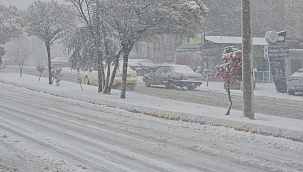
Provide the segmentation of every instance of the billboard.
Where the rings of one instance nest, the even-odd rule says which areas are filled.
[[[191,38],[187,41],[182,42],[186,45],[193,45],[204,44],[205,42],[205,34],[198,34],[193,38]]]

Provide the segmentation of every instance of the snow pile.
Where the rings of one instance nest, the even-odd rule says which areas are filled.
[[[200,6],[194,1],[187,1],[189,2],[185,2],[184,5],[188,6],[188,8],[196,10],[200,8]]]

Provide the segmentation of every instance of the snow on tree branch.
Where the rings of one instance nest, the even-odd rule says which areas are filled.
[[[10,38],[14,37],[18,37],[21,33],[22,35],[22,30],[23,22],[22,24],[21,14],[16,7],[12,6],[11,6],[7,8],[5,6],[1,5],[0,6],[0,44],[4,44],[10,40]]]
[[[187,1],[183,4],[180,5],[185,15],[190,19],[192,19],[201,24],[204,20],[204,16],[208,13],[209,10],[208,9],[203,3],[202,1],[198,0],[190,0],[192,1]]]

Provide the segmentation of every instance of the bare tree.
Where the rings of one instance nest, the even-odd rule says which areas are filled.
[[[136,42],[146,39],[151,38],[155,35],[168,34],[176,34],[182,37],[193,37],[196,32],[197,26],[203,22],[203,17],[207,12],[208,10],[200,0],[191,1],[181,0],[170,0],[168,1],[156,0],[138,1],[126,0],[114,0],[110,1],[104,1],[104,9],[102,12],[104,20],[116,30],[119,36],[120,46],[123,53],[123,66],[121,98],[125,98],[126,93],[126,89],[127,67],[129,54]]]
[[[267,31],[276,30],[283,30],[285,26],[285,18],[284,9],[285,9],[284,5],[285,1],[283,0],[254,0],[252,1],[251,2],[251,11],[252,33],[254,37],[264,37],[264,36]]]
[[[92,39],[98,66],[98,92],[102,91],[101,85],[105,85],[103,92],[108,94],[111,89],[107,87],[108,83],[111,85],[113,79],[118,65],[120,54],[123,54],[123,69],[121,98],[125,98],[127,70],[128,56],[135,43],[142,40],[151,38],[156,35],[166,34],[176,34],[182,37],[187,37],[194,36],[197,28],[197,25],[202,23],[203,17],[206,13],[207,9],[200,0],[192,1],[178,0],[178,3],[172,0],[165,2],[159,0],[139,1],[126,0],[122,1],[116,0],[109,1],[105,0],[89,0],[85,1],[81,0],[67,0],[75,6],[79,13],[79,17],[83,19],[91,34]],[[119,47],[122,49],[114,54],[110,50],[110,41],[116,40],[110,36],[118,34]],[[114,62],[114,68],[110,82],[109,81],[110,67],[110,62]],[[105,78],[104,74],[103,61],[105,61],[107,66],[107,75]],[[114,30],[114,32],[110,34],[110,30]]]
[[[72,65],[72,67],[78,71],[83,70],[95,69],[98,64],[98,58],[96,55],[96,48],[94,48],[94,42],[89,30],[87,27],[81,27],[72,32],[64,39],[64,43],[71,53],[70,61]],[[103,23],[101,32],[104,45],[102,49],[101,49],[104,59],[103,59],[107,68],[107,70],[105,78],[105,82],[101,82],[104,83],[103,89],[102,93],[109,94],[113,83],[115,75],[112,74],[111,64],[116,62],[114,59],[119,58],[119,51],[117,54],[118,46],[114,43],[114,39],[112,38],[112,34],[110,30],[114,30],[108,28],[108,25],[104,25],[107,23]],[[113,71],[116,71],[115,66]],[[111,79],[110,77],[111,73],[112,75]]]
[[[103,59],[102,50],[101,45],[102,47],[102,35],[101,31],[102,23],[100,13],[100,8],[101,2],[98,0],[68,0],[66,1],[71,2],[78,12],[78,13],[77,17],[83,20],[91,36],[93,43],[94,53],[96,60],[97,58],[98,72],[98,92],[102,92],[104,83],[104,77],[105,79],[104,72]]]
[[[59,4],[53,0],[48,2],[40,1],[35,1],[30,5],[26,11],[25,17],[27,21],[28,26],[26,30],[29,36],[36,36],[44,42],[46,48],[48,60],[49,84],[52,84],[51,57],[51,45],[57,40],[63,37],[68,29],[70,29],[73,22],[72,14],[68,8],[64,5]]]
[[[264,37],[265,32],[272,30],[283,30],[287,28],[292,28],[295,23],[301,25],[299,20],[295,20],[298,22],[294,22],[294,19],[299,19],[298,14],[300,14],[302,19],[302,6],[303,0],[254,0],[251,3],[252,27],[253,28],[252,33],[254,37]],[[203,32],[207,32],[207,34],[223,36],[242,36],[241,25],[241,0],[203,0],[204,4],[210,9],[208,14],[205,18],[205,22],[201,28]],[[286,10],[289,13],[285,13]],[[214,31],[212,32],[208,32],[209,31]]]
[[[230,111],[232,106],[231,92],[230,90],[235,83],[243,81],[242,80],[242,51],[232,46],[227,46],[229,47],[225,47],[223,52],[222,59],[224,63],[221,65],[217,65],[215,68],[217,72],[216,75],[218,78],[220,75],[224,82],[224,86],[228,94],[228,97],[230,102],[227,113],[224,115],[230,115]]]
[[[209,12],[207,16],[205,16],[205,21],[201,27],[200,27],[202,32],[208,35],[227,36],[241,36],[241,0],[203,0],[203,3],[209,8]]]
[[[301,0],[294,0],[292,1],[286,1],[285,8],[284,6],[286,12],[285,17],[285,28],[287,31],[288,37],[295,38],[301,40],[303,39],[303,22],[302,24],[303,16],[303,1]],[[278,30],[277,28],[276,30]]]
[[[0,6],[0,45],[2,44],[2,45],[9,41],[11,37],[12,38],[17,37],[21,35],[22,33],[22,25],[23,27],[22,21],[20,16],[20,12],[16,7],[12,6],[11,6],[7,8],[5,6],[1,5]],[[4,56],[5,52],[3,47],[0,46],[0,65],[1,67],[2,61],[2,56]]]
[[[25,45],[21,45],[17,46],[17,47],[13,49],[12,56],[13,56],[12,58],[14,62],[18,64],[20,75],[20,77],[22,77],[23,69],[25,61],[27,58],[29,54],[29,48]]]
[[[2,74],[4,72],[5,68],[5,64],[2,59],[2,56],[4,56],[6,52],[5,52],[3,47],[0,47],[0,67]]]
[[[39,77],[39,82],[40,80],[40,79],[42,75],[42,74],[44,71],[45,70],[46,70],[45,66],[41,65],[37,65],[39,66],[36,66],[36,68],[40,74]]]

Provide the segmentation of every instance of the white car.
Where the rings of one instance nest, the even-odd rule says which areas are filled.
[[[303,92],[303,68],[300,69],[295,72],[288,78],[287,85],[287,90],[290,95],[294,95],[297,92]]]

